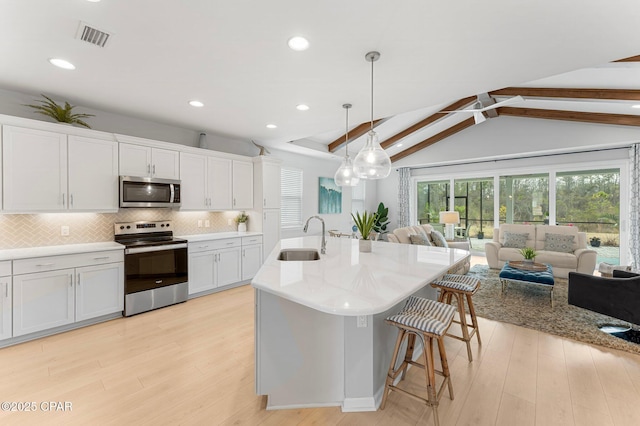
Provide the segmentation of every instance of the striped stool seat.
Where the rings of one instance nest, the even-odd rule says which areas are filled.
[[[440,425],[437,410],[440,398],[446,385],[448,389],[450,398],[454,398],[453,391],[443,338],[452,322],[456,311],[453,306],[432,300],[411,296],[407,301],[402,311],[387,318],[386,322],[398,328],[398,335],[386,381],[381,407],[384,409],[389,392],[397,391],[420,401],[432,407],[436,426]],[[424,369],[426,375],[427,389],[427,398],[405,390],[395,384],[396,378],[401,374],[400,382],[404,379],[409,364]],[[414,361],[413,355],[416,344],[416,335],[422,342],[422,363]],[[442,371],[435,371],[433,340],[437,342],[442,367]],[[401,347],[405,337],[408,337],[403,361],[398,368],[395,368]],[[444,377],[444,381],[438,389],[435,378],[436,373]]]
[[[455,296],[458,308],[459,321],[453,320],[453,322],[460,324],[462,331],[462,336],[458,336],[453,334],[445,334],[448,336],[466,342],[468,358],[470,362],[473,360],[470,342],[474,334],[477,336],[478,344],[482,345],[478,329],[478,324],[474,306],[473,307],[472,295],[476,293],[480,286],[480,282],[478,279],[468,275],[446,274],[439,280],[432,282],[431,286],[440,290],[438,301],[444,303],[451,304],[452,298]],[[471,324],[468,325],[465,308],[465,299],[466,299],[471,320]]]

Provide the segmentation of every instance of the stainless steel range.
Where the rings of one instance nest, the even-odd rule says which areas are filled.
[[[157,221],[153,222],[132,222],[115,224],[115,241],[125,246],[125,317],[186,301],[188,297],[188,265],[187,244],[186,240],[174,238],[171,221]]]

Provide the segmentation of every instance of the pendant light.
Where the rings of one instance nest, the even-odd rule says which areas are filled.
[[[378,141],[378,137],[376,133],[373,129],[373,63],[379,59],[381,53],[374,51],[365,54],[365,59],[371,63],[371,128],[367,135],[367,140],[365,145],[357,155],[354,161],[354,170],[359,177],[365,179],[378,179],[385,178],[390,174],[391,168],[391,163],[390,158],[385,151],[380,145]]]
[[[353,164],[348,152],[349,137],[348,132],[349,129],[348,124],[348,112],[352,105],[347,103],[342,106],[346,112],[345,152],[345,155],[339,168],[336,172],[334,178],[336,185],[341,186],[354,186],[358,185],[360,178],[354,173]]]

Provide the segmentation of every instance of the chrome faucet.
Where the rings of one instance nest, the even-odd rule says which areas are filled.
[[[321,217],[317,216],[310,216],[312,217],[308,218],[303,229],[303,232],[307,233],[308,229],[309,223],[311,219],[318,219],[322,224],[322,233],[321,250],[321,254],[326,254],[326,249],[325,228],[325,223],[323,219]]]

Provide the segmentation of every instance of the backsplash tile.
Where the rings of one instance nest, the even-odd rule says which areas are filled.
[[[0,249],[4,249],[84,243],[114,241],[114,223],[119,222],[173,220],[174,236],[220,232],[236,231],[236,223],[227,224],[229,220],[235,218],[238,213],[234,211],[224,212],[182,212],[163,209],[124,209],[116,213],[57,213],[35,214],[14,214],[0,215]],[[69,236],[61,236],[61,226],[69,226]],[[210,221],[210,227],[204,227],[206,219]],[[203,227],[197,227],[198,220],[202,220]]]

